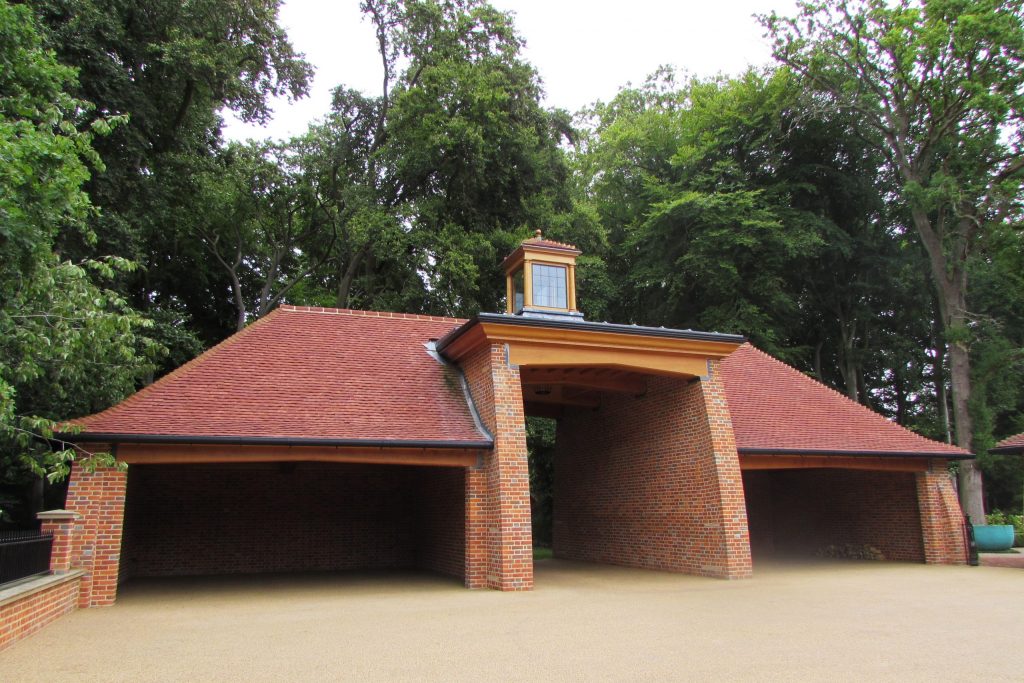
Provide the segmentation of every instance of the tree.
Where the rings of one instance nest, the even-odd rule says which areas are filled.
[[[293,153],[281,144],[252,143],[230,145],[187,174],[174,174],[184,192],[195,199],[196,211],[184,222],[227,276],[236,315],[236,331],[243,329],[251,317],[260,317],[268,313],[296,286],[325,263],[333,247],[335,236],[329,225],[317,220],[316,198],[305,191],[299,172],[293,165]]]
[[[927,254],[949,354],[957,444],[974,451],[971,410],[971,347],[973,320],[968,308],[968,265],[980,236],[993,226],[1019,218],[1024,160],[1021,120],[1024,115],[1024,12],[1020,0],[827,0],[800,3],[798,16],[786,19],[774,14],[761,18],[774,40],[774,57],[800,75],[824,96],[823,105],[854,113],[866,138],[879,140],[879,149],[901,181],[900,191],[909,208],[913,224]],[[963,461],[959,470],[961,502],[966,514],[976,521],[984,519],[981,473],[974,462]]]
[[[145,0],[102,1],[94,0],[38,0],[30,5],[45,30],[44,37],[61,62],[79,71],[72,94],[95,105],[95,116],[123,115],[128,121],[94,144],[104,166],[85,185],[90,201],[101,210],[88,218],[96,240],[92,242],[64,234],[58,242],[63,254],[75,259],[115,253],[141,265],[131,276],[122,275],[116,285],[132,304],[158,321],[180,320],[184,311],[204,342],[217,342],[236,327],[230,280],[196,236],[196,226],[185,221],[197,216],[195,195],[175,191],[189,186],[189,174],[205,172],[221,145],[221,109],[228,109],[246,121],[264,121],[270,116],[269,97],[279,95],[304,96],[313,70],[292,47],[277,20],[279,0]],[[159,334],[192,349],[194,340],[166,327]]]
[[[89,178],[89,164],[100,165],[91,145],[96,135],[107,132],[113,120],[101,118],[86,126],[84,116],[92,106],[67,94],[74,86],[74,70],[60,64],[43,45],[30,10],[2,2],[0,9],[0,117],[0,187],[0,468],[5,486],[20,485],[35,479],[37,502],[44,473],[57,480],[65,474],[75,450],[52,452],[40,438],[51,438],[56,422],[107,407],[133,391],[136,381],[148,371],[156,348],[141,332],[148,325],[117,293],[94,284],[94,278],[108,279],[132,265],[120,258],[71,262],[53,250],[56,239],[72,231],[88,242],[93,237],[86,223],[92,208],[81,186]]]
[[[843,147],[849,137],[839,124],[806,120],[797,86],[786,72],[762,75],[752,71],[736,79],[693,80],[679,88],[670,72],[658,74],[640,89],[626,88],[611,102],[590,112],[593,131],[578,162],[592,205],[609,232],[609,265],[621,286],[615,318],[632,322],[735,331],[749,335],[759,346],[793,361],[802,361],[793,346],[815,341],[800,337],[809,295],[840,291],[819,281],[808,284],[807,273],[826,260],[833,266],[823,277],[833,277],[839,264],[850,262],[849,236],[877,212],[875,171],[856,149]],[[838,307],[823,311],[823,327],[831,326]],[[827,302],[818,300],[814,310],[821,311]]]

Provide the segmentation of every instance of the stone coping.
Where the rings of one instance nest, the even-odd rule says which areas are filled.
[[[2,607],[54,586],[77,579],[85,574],[85,570],[73,570],[59,574],[50,574],[27,578],[6,587],[0,590],[0,607]]]
[[[71,511],[60,509],[45,511],[37,513],[36,518],[42,521],[73,521],[81,517],[78,513]]]

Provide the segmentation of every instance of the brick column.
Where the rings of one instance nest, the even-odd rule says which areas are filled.
[[[469,588],[488,587],[506,591],[533,589],[532,538],[524,409],[518,368],[508,364],[505,345],[489,345],[464,360],[463,367],[477,409],[483,422],[495,437],[494,450],[484,456],[482,464],[467,471],[466,486],[465,581]]]
[[[964,519],[945,460],[936,459],[931,462],[927,471],[916,473],[917,493],[925,560],[928,564],[966,564],[967,558],[966,540],[964,536]]]
[[[67,573],[72,567],[72,551],[75,528],[75,523],[79,516],[76,512],[65,510],[54,510],[37,513],[37,517],[42,523],[41,532],[52,534],[53,540],[50,562],[50,571],[54,574],[60,574]]]
[[[691,384],[689,392],[684,393],[684,413],[696,421],[694,432],[706,475],[713,486],[713,490],[707,492],[706,508],[710,517],[704,524],[721,550],[712,553],[713,561],[700,573],[721,578],[748,578],[753,574],[746,507],[736,444],[720,368],[721,360],[708,361],[709,376],[698,384]]]
[[[87,472],[76,464],[72,469],[65,508],[81,516],[75,526],[75,534],[71,552],[72,567],[84,569],[87,573],[82,579],[79,607],[86,607],[110,605],[115,601],[120,557],[127,474],[114,468],[98,468],[93,472]],[[108,446],[97,445],[94,450],[98,452],[108,450]]]

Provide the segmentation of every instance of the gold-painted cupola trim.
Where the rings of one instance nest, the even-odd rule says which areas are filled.
[[[582,319],[576,303],[575,269],[576,259],[581,253],[575,246],[544,239],[541,230],[536,230],[533,238],[525,240],[502,264],[506,277],[506,313],[531,317],[570,318]]]

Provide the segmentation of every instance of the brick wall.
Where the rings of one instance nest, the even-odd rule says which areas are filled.
[[[73,611],[77,608],[79,600],[81,577],[76,576],[67,580],[20,597],[0,606],[0,650],[34,633],[58,618]]]
[[[872,546],[881,551],[887,560],[924,561],[921,527],[914,473],[829,469],[795,469],[770,471],[748,471],[743,473],[750,524],[751,544],[756,557],[772,554],[811,555],[827,545]]]
[[[559,423],[555,448],[554,551],[556,557],[730,578],[749,577],[751,566],[740,473],[730,419],[715,363],[708,381],[650,377],[645,396],[604,395],[600,409],[569,409]]]
[[[109,606],[115,600],[119,569],[125,498],[126,473],[115,468],[97,468],[93,473],[76,466],[72,466],[65,506],[68,511],[77,513],[79,517],[75,524],[71,553],[71,567],[83,569],[87,574],[82,578],[79,607]],[[94,453],[108,451],[109,446],[96,444],[93,448]]]
[[[417,468],[413,471],[415,562],[417,567],[453,576],[464,577],[465,563],[465,470],[452,468]]]
[[[129,475],[122,571],[125,577],[422,567],[432,570],[462,576],[462,469],[342,464],[297,463],[293,464],[255,464],[132,466]]]
[[[921,522],[925,562],[935,564],[966,564],[966,540],[963,526],[964,519],[953,484],[944,460],[937,460],[930,464],[928,471],[916,474],[916,488]]]
[[[529,479],[525,432],[525,417],[518,368],[508,365],[504,345],[495,344],[483,347],[462,361],[462,366],[475,404],[485,425],[495,437],[495,448],[484,457],[482,465],[466,472],[466,585],[471,588],[490,587],[502,590],[530,590],[533,586],[533,571]]]

